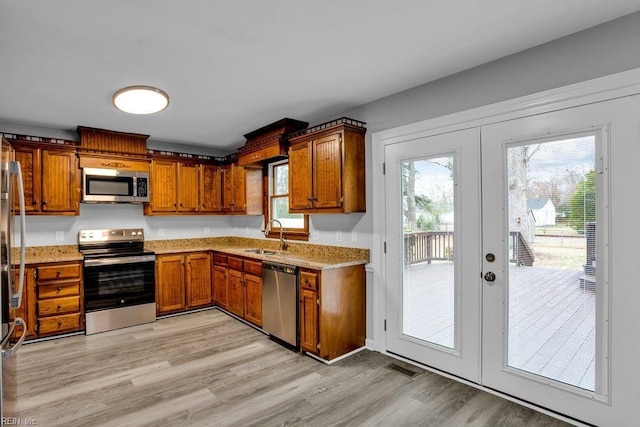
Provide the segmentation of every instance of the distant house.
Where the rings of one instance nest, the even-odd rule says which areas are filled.
[[[527,209],[533,219],[535,226],[547,226],[556,224],[556,208],[550,198],[534,198],[527,201]]]

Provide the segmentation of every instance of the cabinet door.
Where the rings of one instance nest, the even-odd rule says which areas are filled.
[[[313,201],[315,209],[334,208],[340,208],[342,205],[342,133],[336,133],[313,141],[313,151],[312,155],[313,159]]]
[[[319,350],[319,324],[318,326],[319,316],[318,293],[308,289],[301,289],[300,308],[300,344],[302,350],[317,354]]]
[[[233,206],[232,210],[235,212],[244,212],[246,209],[246,185],[245,168],[241,166],[232,165],[233,185]]]
[[[178,211],[183,212],[197,212],[199,209],[199,164],[179,163],[178,166]]]
[[[177,163],[172,161],[153,160],[151,165],[150,184],[150,203],[151,211],[156,212],[175,212],[177,209]]]
[[[36,313],[36,293],[35,270],[33,267],[26,267],[25,269],[23,291],[21,305],[18,309],[9,309],[9,320],[12,321],[17,317],[21,317],[25,321],[27,328],[26,338],[29,339],[35,337],[35,328],[37,320]],[[16,289],[18,285],[18,272],[16,268],[13,275],[13,282]],[[18,340],[23,331],[17,329],[17,333],[14,335],[13,340]]]
[[[162,255],[157,257],[156,298],[158,314],[166,313],[184,309],[186,305],[185,300],[184,265],[184,257],[181,255]]]
[[[228,309],[228,300],[227,267],[219,265],[215,265],[213,271],[213,300],[214,304],[224,309]]]
[[[229,269],[228,272],[228,311],[244,319],[244,294],[243,273],[240,271]]]
[[[233,179],[232,168],[230,164],[221,168],[222,190],[222,211],[232,211],[234,202],[233,197]]]
[[[35,148],[15,146],[15,160],[19,162],[22,170],[23,184],[25,203],[25,211],[33,213],[40,211],[41,191],[41,171],[39,150]],[[14,194],[13,207],[14,211],[19,211],[19,204],[17,190]]]
[[[211,263],[211,256],[207,253],[190,254],[186,256],[187,307],[192,308],[210,305],[212,301]]]
[[[245,319],[250,322],[258,326],[262,326],[262,281],[261,277],[245,274],[244,278],[245,286]]]
[[[289,151],[289,167],[291,179],[289,179],[289,196],[290,210],[303,209],[308,209],[312,207],[312,179],[311,144],[308,142],[298,143],[292,146]]]
[[[73,214],[78,212],[78,195],[76,178],[77,176],[77,160],[74,152],[66,152],[51,150],[42,150],[42,212],[70,213]]]
[[[200,212],[219,212],[222,208],[222,188],[220,168],[217,166],[204,164],[200,166]]]

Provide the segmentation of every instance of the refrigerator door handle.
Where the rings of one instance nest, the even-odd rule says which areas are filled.
[[[9,331],[5,337],[0,344],[2,358],[13,357],[17,352],[21,346],[26,336],[27,332],[27,328],[25,323],[23,319],[19,317],[16,317]],[[22,326],[22,332],[21,336],[17,342],[11,347],[7,348],[10,342],[10,338],[14,333],[17,326]]]
[[[25,248],[26,250],[25,237],[26,224],[25,215],[25,205],[23,184],[21,166],[19,162],[12,160],[9,164],[9,174],[17,176],[18,191],[20,214],[20,237],[21,241],[20,250],[20,261],[18,285],[17,293],[13,293],[12,279],[12,274],[8,273],[8,285],[10,294],[10,307],[14,309],[21,307],[24,282],[25,262]],[[7,254],[8,268],[11,269],[11,245],[8,241]],[[8,204],[12,203],[11,187],[9,184]]]

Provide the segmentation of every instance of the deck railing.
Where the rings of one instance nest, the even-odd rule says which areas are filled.
[[[410,265],[425,262],[430,263],[434,260],[439,260],[452,261],[454,252],[454,231],[427,231],[425,232],[412,232],[404,233],[404,249],[405,265]],[[521,232],[511,230],[510,235],[511,241],[509,246],[510,254],[510,261],[519,265],[532,266],[535,258],[531,248]]]
[[[424,262],[431,263],[432,260],[452,260],[454,247],[454,231],[426,231],[424,232],[410,232],[404,234],[404,243],[405,265],[409,265]]]

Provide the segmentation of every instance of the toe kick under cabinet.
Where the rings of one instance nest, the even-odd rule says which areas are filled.
[[[301,268],[299,272],[299,294],[300,342],[301,350],[326,360],[331,360],[364,346],[366,335],[366,305],[365,270],[363,265],[358,265],[339,268],[316,270]]]

